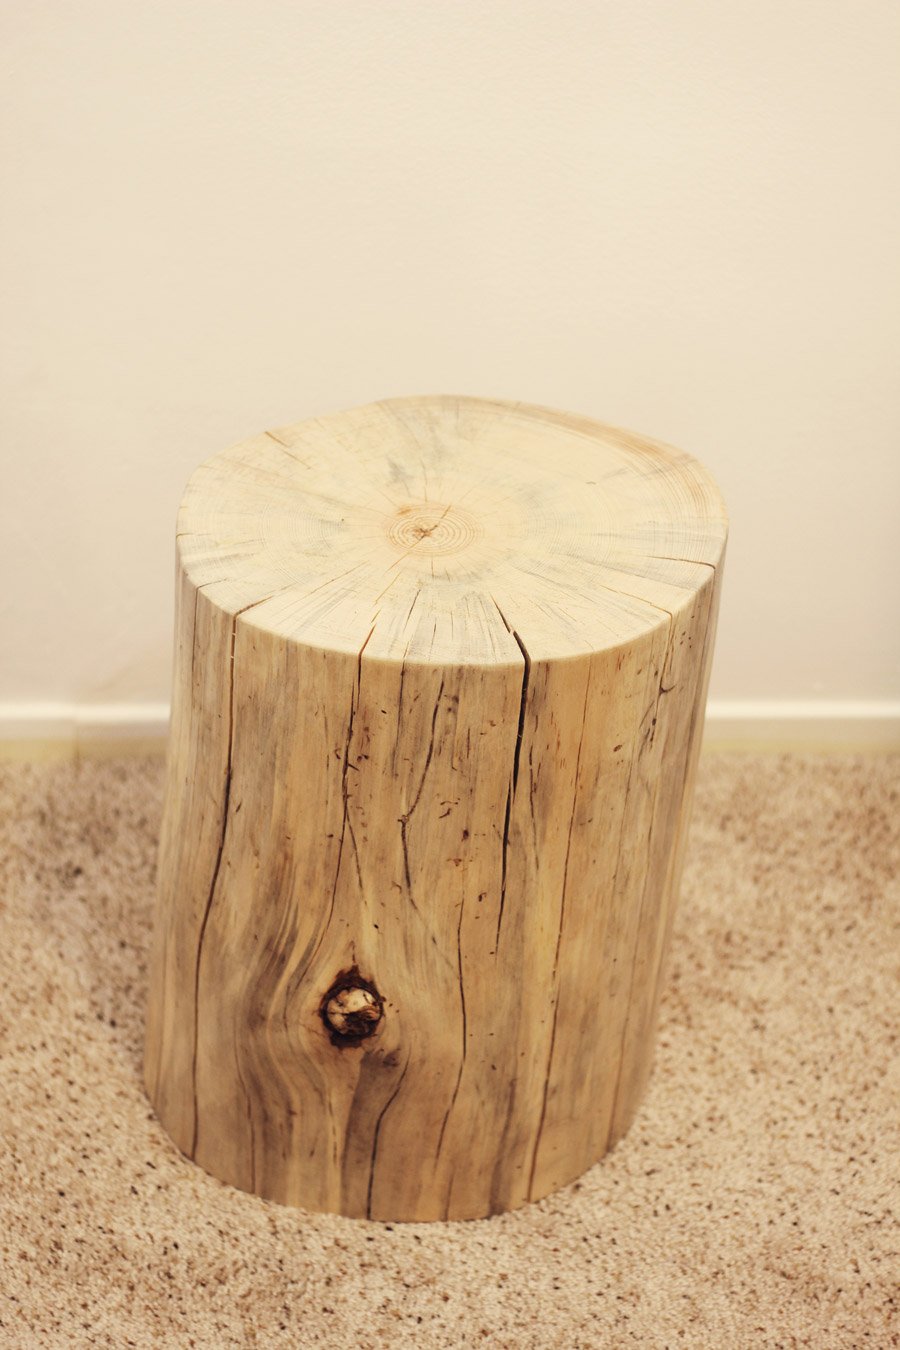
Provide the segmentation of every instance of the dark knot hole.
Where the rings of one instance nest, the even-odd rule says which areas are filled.
[[[356,966],[339,974],[324,996],[320,1006],[320,1014],[333,1044],[341,1046],[354,1045],[370,1037],[377,1031],[383,1016],[384,1007],[382,998],[373,982],[361,976]]]

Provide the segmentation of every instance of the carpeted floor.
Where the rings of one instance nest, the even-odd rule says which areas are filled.
[[[897,1076],[900,832],[900,758],[717,755],[702,761],[691,849],[669,975],[654,1080],[638,1121],[616,1152],[566,1191],[517,1213],[482,1222],[393,1227],[311,1215],[274,1206],[223,1186],[181,1158],[157,1125],[141,1089],[140,1058],[161,768],[159,760],[0,767],[0,1101],[2,1133],[0,1344],[12,1346],[515,1347],[874,1347],[900,1346],[897,1207],[900,1166],[900,1083]]]

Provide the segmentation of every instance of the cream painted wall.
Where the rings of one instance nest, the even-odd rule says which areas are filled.
[[[734,518],[713,691],[718,699],[890,699],[900,695],[897,517],[900,504],[900,8],[892,0],[533,3],[187,0],[140,3],[32,0],[5,8],[0,92],[6,209],[2,229],[2,551],[0,700],[156,701],[168,697],[174,509],[195,462],[260,429],[391,394],[451,391],[519,398],[582,411],[671,440],[698,454],[717,475]]]

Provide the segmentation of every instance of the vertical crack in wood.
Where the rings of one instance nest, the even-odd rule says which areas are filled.
[[[468,1037],[467,1032],[467,1015],[464,984],[461,939],[461,933],[465,904],[465,893],[460,903],[457,935],[457,974],[461,1008],[462,1030],[462,1052],[455,1086],[441,1125],[435,1153],[435,1161],[439,1156],[442,1148],[446,1127],[460,1088],[467,1052]],[[449,1190],[448,1188],[447,1204],[449,1208]]]
[[[408,810],[399,819],[404,868],[404,877],[408,899],[416,913],[421,914],[413,896],[408,847],[408,828],[409,822],[419,803],[428,771],[433,757],[436,721],[445,685],[443,676],[432,713],[429,743],[419,784],[413,800]]]
[[[522,654],[523,660],[523,676],[522,680],[516,742],[514,754],[512,784],[514,795],[519,775],[520,756],[523,740],[527,700],[531,668],[531,658],[519,633],[515,630],[510,630]]]
[[[503,1168],[508,1159],[507,1140],[515,1103],[517,1086],[517,1080],[514,1075],[509,1083],[505,1116],[495,1151],[489,1196],[489,1214],[502,1213],[509,1205],[508,1199],[501,1199],[500,1190]]]
[[[538,854],[538,846],[537,823],[535,812],[535,793],[540,777],[540,768],[535,778],[533,759],[533,744],[529,749],[528,759],[529,771],[529,804],[532,838],[532,847],[536,858]]]
[[[512,789],[508,787],[506,798],[504,821],[501,843],[501,880],[494,953],[495,957],[499,950],[500,935],[505,907],[507,883],[507,866],[512,800]]]
[[[228,665],[229,691],[228,703],[229,715],[226,772],[220,832],[217,854],[198,936],[194,977],[194,1016],[192,1060],[193,1127],[192,1134],[191,1157],[196,1157],[199,1134],[199,1114],[197,1084],[197,1073],[200,1011],[199,998],[201,965],[206,932],[222,863],[227,827],[231,792],[234,722],[234,662],[237,620],[238,614],[232,616]]]
[[[617,1063],[615,1088],[613,1094],[606,1140],[606,1151],[610,1147],[619,1101],[628,1031],[630,1026],[638,953],[643,916],[651,873],[651,850],[654,832],[657,821],[657,806],[663,767],[659,765],[654,776],[653,799],[646,846],[647,865],[635,922],[635,938],[629,980],[629,991]],[[651,729],[644,739],[654,744],[659,706],[664,691],[663,680],[673,651],[675,628],[674,616],[669,611],[663,610],[667,615],[669,624],[665,650],[658,680],[656,697],[652,709]],[[643,753],[643,740],[637,754]]]
[[[397,718],[391,754],[391,772],[395,777],[397,768],[396,760],[398,747],[401,742],[403,707],[403,694],[406,672],[406,658],[410,647],[407,641],[400,665],[400,673],[397,703]]]
[[[559,1003],[559,980],[558,969],[562,938],[565,922],[569,860],[576,812],[578,804],[580,764],[585,733],[590,691],[594,665],[589,663],[585,691],[581,730],[576,758],[574,777],[572,807],[569,824],[561,890],[559,921],[552,976],[554,992],[554,1009],[539,1119],[535,1139],[529,1176],[528,1199],[533,1198],[534,1183],[538,1155],[546,1117],[555,1048]]]
[[[498,602],[491,597],[504,625],[519,647],[523,660],[523,668],[516,738],[511,776],[507,791],[501,845],[501,880],[495,943],[495,957],[498,951],[506,899],[509,839],[512,811],[518,780],[531,668],[531,658],[519,633],[510,626]]]
[[[372,1197],[380,1131],[386,1114],[388,1110],[398,1095],[407,1072],[410,1058],[408,1054],[401,1073],[394,1089],[379,1113],[374,1130],[368,1181],[366,1207],[366,1215],[367,1219],[372,1219]]]
[[[362,660],[365,649],[375,630],[374,621],[358,653],[355,692],[355,700],[351,704],[351,713],[346,743],[342,779],[343,810],[342,841],[345,831],[349,833],[353,852],[360,894],[363,892],[363,882],[359,852],[356,838],[349,812],[349,798],[347,774],[350,768],[357,768],[349,762],[351,740],[355,716],[360,704],[361,694]]]
[[[643,747],[644,741],[642,737],[637,750],[631,754],[626,782],[618,833],[615,864],[610,885],[610,896],[614,899],[617,893],[619,875],[623,851],[623,846],[628,820],[628,810],[635,770],[638,762],[640,751]],[[607,1133],[606,1147],[608,1148],[609,1133],[612,1127],[612,1115],[611,1113]],[[644,713],[638,728],[638,735],[648,714]],[[618,1089],[618,1067],[614,1097]],[[650,681],[648,676],[645,687]]]
[[[229,646],[228,669],[228,726],[226,771],[218,848],[198,935],[194,975],[194,1017],[191,1076],[193,1108],[193,1119],[191,1157],[196,1157],[199,1134],[199,1113],[197,1084],[200,1008],[199,994],[202,959],[206,934],[222,864],[229,816],[233,768],[233,752],[235,717],[235,676],[234,672],[237,622],[240,616],[291,588],[292,583],[236,610],[232,615]],[[197,588],[195,596],[195,624],[192,642],[192,668],[197,639],[196,628],[197,598],[202,586]],[[249,1115],[252,1109],[251,1099],[244,1088]],[[239,1065],[237,1077],[241,1078]]]
[[[337,890],[340,878],[345,837],[349,829],[355,858],[360,892],[363,886],[359,855],[353,830],[349,818],[349,805],[348,774],[350,766],[349,759],[355,721],[361,694],[362,658],[365,649],[375,630],[374,622],[358,652],[356,678],[351,694],[350,707],[342,764],[341,783],[342,805],[342,817],[328,915],[308,956],[304,954],[299,963],[299,974],[291,980],[295,988],[303,979],[315,960],[331,924],[336,904]]]

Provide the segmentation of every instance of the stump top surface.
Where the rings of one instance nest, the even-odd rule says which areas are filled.
[[[195,471],[186,489],[178,520],[179,557],[187,579],[216,605],[250,624],[303,644],[390,660],[456,664],[494,664],[559,658],[622,645],[665,622],[709,581],[722,556],[727,529],[726,511],[713,479],[698,461],[681,451],[586,418],[536,406],[451,396],[424,396],[384,401],[261,434],[210,459]]]

